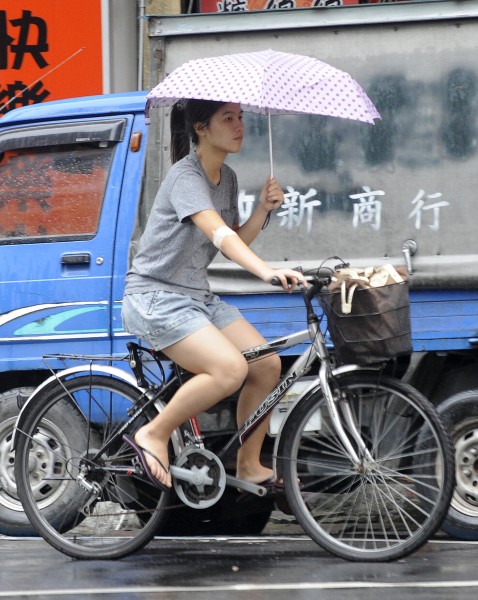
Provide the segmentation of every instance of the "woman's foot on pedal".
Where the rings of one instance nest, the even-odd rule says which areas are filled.
[[[283,487],[283,480],[276,481],[272,469],[267,468],[261,466],[253,472],[237,472],[237,478],[248,482],[249,483],[253,483],[258,485],[262,485],[268,488],[273,487]]]
[[[172,482],[169,465],[168,445],[159,438],[145,430],[145,428],[141,428],[135,433],[134,438],[135,442],[143,452],[143,456],[152,475],[155,478],[164,486],[168,488],[172,488]]]

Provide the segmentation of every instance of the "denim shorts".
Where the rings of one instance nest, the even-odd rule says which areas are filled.
[[[211,295],[205,302],[196,300],[186,295],[158,290],[153,292],[128,294],[123,297],[122,312],[123,326],[126,331],[150,345],[154,350],[161,350],[189,336],[202,328],[211,324],[221,329],[242,318],[240,311],[235,307],[228,304],[215,295]]]

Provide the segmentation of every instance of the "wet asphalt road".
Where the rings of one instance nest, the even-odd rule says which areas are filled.
[[[453,541],[440,536],[409,557],[393,563],[380,564],[347,562],[330,555],[300,533],[297,527],[268,527],[263,536],[251,538],[156,538],[141,552],[119,561],[79,561],[70,559],[53,549],[40,538],[0,538],[1,555],[0,598],[35,598],[40,600],[79,599],[98,600],[108,598],[123,600],[144,600],[155,598],[176,600],[237,599],[260,600],[272,598],[276,600],[290,599],[292,593],[295,600],[412,600],[476,600],[478,592],[478,543]]]

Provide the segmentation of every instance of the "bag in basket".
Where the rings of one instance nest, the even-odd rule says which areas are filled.
[[[383,362],[412,352],[409,293],[406,270],[396,269],[390,264],[377,268],[357,269],[349,268],[336,270],[328,289],[319,295],[319,300],[327,316],[328,327],[335,350],[337,363],[353,363],[361,365],[368,365]]]

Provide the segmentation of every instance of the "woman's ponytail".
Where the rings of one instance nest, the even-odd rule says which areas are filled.
[[[178,101],[172,108],[170,118],[171,142],[171,160],[173,165],[184,157],[189,154],[190,148],[190,139],[186,127],[186,122],[185,111],[183,101]]]

